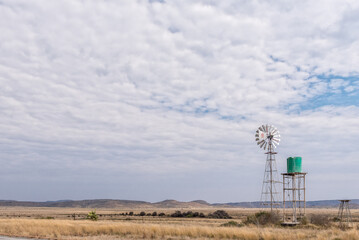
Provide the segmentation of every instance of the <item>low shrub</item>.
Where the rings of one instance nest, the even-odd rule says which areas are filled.
[[[226,227],[243,227],[244,225],[239,223],[235,221],[229,221],[229,222],[222,224],[219,226]]]
[[[300,219],[300,223],[303,225],[307,225],[309,222],[307,217],[305,216]]]
[[[188,217],[186,218],[200,217],[202,218],[206,216],[202,213],[189,211],[187,212],[186,212],[177,211],[169,216],[174,217]]]
[[[224,219],[230,219],[232,218],[226,211],[222,210],[218,210],[214,212],[209,214],[208,216],[209,218]]]
[[[328,226],[330,224],[330,220],[328,215],[320,214],[315,214],[317,215],[312,215],[310,219],[310,222],[315,225],[322,226]]]
[[[262,225],[275,224],[279,224],[280,220],[280,216],[277,214],[273,212],[269,212],[262,211],[258,212],[253,215],[251,215],[247,216],[247,218],[244,222],[244,224],[248,225],[249,224]]]
[[[181,211],[176,211],[175,213],[171,214],[171,217],[183,217],[183,213],[182,215]]]
[[[86,218],[93,221],[97,221],[98,219],[98,214],[97,216],[96,211],[90,211],[87,216]]]

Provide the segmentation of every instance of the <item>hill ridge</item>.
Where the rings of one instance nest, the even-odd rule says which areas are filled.
[[[260,208],[260,201],[246,202],[239,202],[217,203],[209,203],[203,200],[196,200],[185,202],[172,199],[168,199],[158,202],[151,202],[136,200],[105,199],[86,199],[84,200],[69,200],[47,201],[42,202],[28,201],[4,200],[0,200],[0,206],[5,207],[47,207],[80,208],[205,208],[212,207],[233,208],[237,207],[244,208]],[[305,205],[309,208],[324,208],[328,207],[330,208],[339,206],[339,200],[318,200],[316,201],[307,201]],[[359,208],[359,199],[351,199],[350,204],[351,208]]]

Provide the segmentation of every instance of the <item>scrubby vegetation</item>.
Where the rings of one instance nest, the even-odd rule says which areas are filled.
[[[302,240],[325,239],[332,240],[336,239],[347,240],[359,239],[359,231],[355,228],[345,231],[335,228],[292,228],[270,227],[251,227],[247,226],[237,227],[241,225],[233,221],[226,223],[222,226],[213,226],[209,227],[207,222],[202,223],[190,220],[191,224],[183,224],[186,218],[182,218],[182,220],[175,224],[144,222],[124,222],[102,221],[95,222],[91,221],[58,220],[24,219],[0,219],[0,235],[56,239],[101,239],[105,240],[114,239],[228,239],[277,240]],[[206,218],[204,221],[213,221]],[[149,221],[154,218],[148,218]]]
[[[271,225],[280,223],[280,217],[278,214],[271,212],[259,211],[261,212],[258,212],[253,215],[249,215],[244,222],[244,224],[249,225],[249,224],[262,225],[267,225],[271,224]]]
[[[330,222],[330,219],[328,215],[324,214],[318,214],[314,215],[311,215],[310,218],[310,223],[320,226],[329,226]]]
[[[197,212],[188,211],[186,212],[177,211],[169,216],[174,217],[188,217],[186,218],[197,217],[203,218],[206,216],[203,213]]]
[[[90,211],[87,216],[87,219],[94,221],[97,221],[98,219],[98,214],[97,216],[96,211]]]
[[[226,211],[222,210],[218,210],[214,212],[209,214],[208,216],[209,218],[224,219],[230,219],[232,218]]]
[[[277,240],[294,240],[309,239],[332,240],[336,239],[347,240],[359,239],[359,211],[355,209],[352,213],[354,223],[349,226],[335,219],[337,215],[337,209],[307,209],[307,219],[303,218],[302,223],[308,224],[292,227],[283,227],[277,224],[279,218],[274,217],[267,212],[257,212],[253,209],[241,209],[227,208],[223,211],[216,211],[212,208],[201,208],[202,213],[194,210],[178,211],[158,208],[150,209],[133,209],[132,214],[129,210],[103,209],[97,210],[98,221],[91,221],[86,219],[90,210],[81,208],[73,209],[56,209],[48,208],[44,209],[34,208],[1,208],[0,213],[0,235],[28,237],[42,239],[61,239],[82,240],[87,239],[91,240],[100,239],[104,240],[117,239],[200,239],[228,239]],[[220,217],[227,216],[224,212],[233,218],[228,220]],[[181,217],[170,217],[175,213]],[[140,216],[140,212],[144,212],[145,216]],[[209,218],[209,216],[215,216],[220,218]]]
[[[245,224],[241,224],[235,221],[231,221],[224,223],[219,226],[226,227],[243,227],[244,225]]]

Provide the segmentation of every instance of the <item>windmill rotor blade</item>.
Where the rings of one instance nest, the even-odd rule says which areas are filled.
[[[269,129],[269,130],[272,135],[272,132],[276,129],[271,125]]]
[[[274,135],[278,133],[278,130],[276,129],[275,128],[272,134]]]
[[[275,126],[267,124],[263,124],[258,127],[258,128],[255,133],[255,140],[257,144],[259,147],[269,151],[273,148],[275,148],[279,145],[280,139],[280,134],[278,130],[277,130]]]

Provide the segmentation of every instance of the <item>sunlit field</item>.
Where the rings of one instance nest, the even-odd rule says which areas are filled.
[[[259,211],[260,209],[224,208],[234,219],[185,218],[176,218],[167,216],[177,210],[189,211],[187,209],[96,209],[100,220],[96,221],[86,220],[87,213],[94,209],[52,208],[41,208],[5,207],[0,209],[0,235],[55,239],[263,239],[334,239],[359,239],[359,235],[356,222],[359,221],[359,210],[352,210],[354,223],[352,228],[343,230],[335,222],[331,222],[326,226],[320,226],[310,223],[303,226],[293,227],[283,227],[279,225],[260,226],[255,224],[241,225],[247,216]],[[308,209],[308,217],[316,215],[324,215],[334,219],[337,213],[337,209]],[[159,213],[164,212],[166,216],[128,216],[122,214],[132,212],[136,215],[142,211],[147,214],[155,212]],[[207,214],[216,210],[215,208],[189,209]],[[239,226],[225,226],[230,220],[239,224]]]

